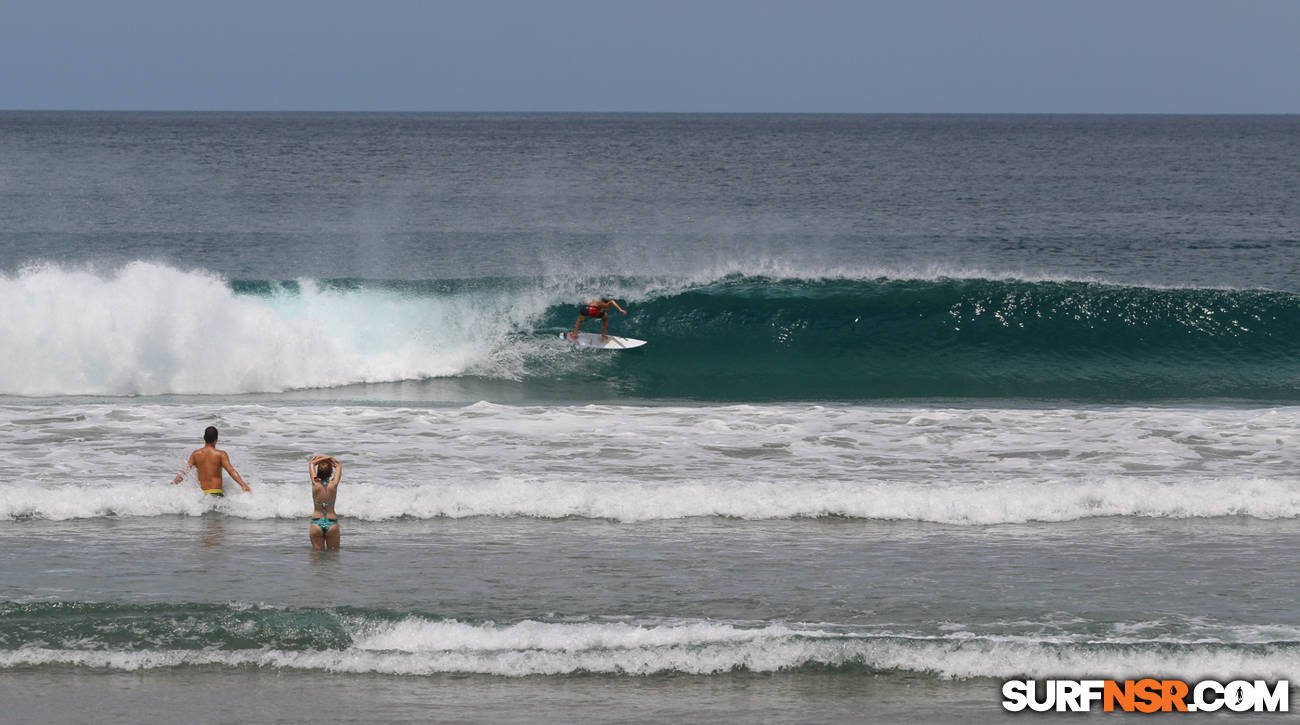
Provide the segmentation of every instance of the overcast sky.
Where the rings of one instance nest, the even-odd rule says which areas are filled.
[[[13,0],[0,15],[0,109],[524,111],[1272,113],[1300,113],[1300,0],[729,0],[152,0]]]

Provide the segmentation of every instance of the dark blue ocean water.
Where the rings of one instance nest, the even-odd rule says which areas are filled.
[[[1001,717],[997,685],[1009,676],[1297,677],[1294,530],[1300,507],[1293,436],[1300,419],[1300,118],[1172,116],[773,116],[38,113],[0,112],[0,545],[0,702],[27,722],[58,696],[54,720],[124,722],[190,705],[194,721],[311,720],[322,704],[344,721],[427,722],[432,707],[458,721],[985,721]],[[336,453],[349,473],[339,495],[344,551],[321,557],[307,552],[307,456]],[[255,493],[214,502],[168,482],[210,423]],[[576,302],[604,293],[624,304],[610,331],[650,341],[633,353],[580,351],[555,338],[574,324]],[[236,712],[195,685],[216,680],[249,696]]]
[[[1297,117],[1011,116],[278,115],[4,113],[0,120],[2,261],[8,270],[33,259],[119,263],[143,258],[202,268],[236,279],[336,278],[419,279],[535,275],[692,275],[728,269],[739,272],[943,274],[1097,279],[1122,284],[1254,287],[1296,291]]]

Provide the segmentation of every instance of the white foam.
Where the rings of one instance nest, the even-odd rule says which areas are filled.
[[[535,478],[501,478],[468,482],[447,481],[421,485],[348,484],[341,490],[339,510],[342,517],[364,521],[473,517],[592,518],[629,522],[697,517],[725,517],[759,520],[828,516],[970,525],[1069,521],[1097,517],[1200,518],[1242,516],[1264,519],[1300,518],[1300,487],[1293,481],[1246,479],[1175,483],[1118,479],[1066,482],[1019,481],[984,485],[963,485],[887,483],[710,481],[612,485],[594,481]],[[251,496],[229,483],[225,499],[206,498],[193,485],[169,486],[162,483],[50,488],[20,484],[9,487],[0,503],[0,520],[31,518],[62,520],[115,516],[200,515],[212,511],[247,519],[292,519],[306,517],[312,510],[305,485],[259,484]]]
[[[716,516],[756,519],[829,516],[979,525],[1121,516],[1164,518],[1243,516],[1267,519],[1300,517],[1299,451],[1285,442],[1300,423],[1300,408],[921,409],[908,407],[769,405],[688,407],[514,406],[480,403],[458,408],[412,409],[344,406],[128,405],[97,404],[0,406],[0,479],[6,486],[0,518],[74,519],[107,516],[199,515],[214,509],[241,518],[295,519],[311,512],[305,464],[312,453],[336,453],[346,466],[337,509],[345,520],[486,516],[554,518],[577,517],[638,521]],[[167,486],[208,424],[217,424],[236,467],[255,490],[249,497],[228,483],[231,494],[218,503],[202,497],[193,482]]]
[[[333,291],[308,280],[299,281],[299,293],[258,296],[236,295],[225,280],[203,271],[182,271],[162,264],[135,262],[105,274],[50,265],[25,269],[14,276],[0,275],[0,337],[6,341],[6,354],[0,358],[0,393],[27,396],[202,394],[264,392],[454,375],[472,371],[499,372],[501,343],[513,330],[553,302],[537,295],[519,294],[498,300],[499,293],[487,292],[453,296],[412,298],[383,290]]]

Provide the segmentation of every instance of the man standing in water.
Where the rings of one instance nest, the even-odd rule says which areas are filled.
[[[209,426],[204,433],[205,446],[192,452],[188,459],[185,467],[181,470],[173,481],[173,485],[178,484],[190,468],[198,468],[198,483],[204,494],[223,497],[223,470],[229,473],[245,492],[251,492],[250,488],[231,464],[226,452],[215,447],[219,431],[213,426]]]

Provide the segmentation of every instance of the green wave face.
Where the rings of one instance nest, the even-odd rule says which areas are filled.
[[[82,602],[19,603],[0,602],[0,652],[27,647],[78,648],[96,651],[185,650],[260,648],[266,646],[285,649],[340,648],[348,646],[352,640],[334,613],[324,610],[300,609],[274,609],[206,604],[154,604],[138,605]]]
[[[739,278],[640,302],[633,317],[612,321],[617,333],[651,340],[643,355],[623,357],[609,375],[618,376],[627,390],[644,396],[742,400],[928,398],[1061,398],[1106,401],[1223,398],[1300,401],[1300,297],[1281,292],[1121,287],[1087,283],[960,280],[793,281]],[[568,320],[567,310],[554,310],[550,321],[557,326]]]

